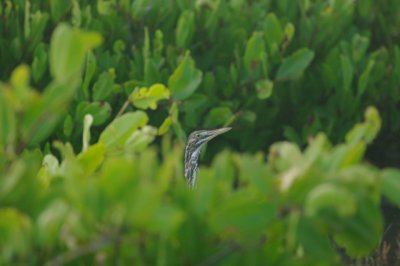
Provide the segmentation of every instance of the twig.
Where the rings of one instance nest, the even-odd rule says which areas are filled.
[[[126,100],[121,108],[114,119],[115,119],[122,115],[122,114],[126,109],[129,105],[130,103],[130,99],[129,95],[127,100]]]

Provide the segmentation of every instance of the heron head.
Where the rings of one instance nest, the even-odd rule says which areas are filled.
[[[203,144],[207,143],[210,140],[217,136],[230,130],[232,128],[230,127],[224,127],[226,128],[222,128],[211,130],[201,130],[195,131],[191,133],[188,139],[188,142],[193,144],[194,146],[199,147]]]

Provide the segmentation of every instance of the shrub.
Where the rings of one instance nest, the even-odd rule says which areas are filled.
[[[376,151],[384,151],[384,136],[395,136],[400,127],[398,117],[400,56],[397,44],[400,4],[393,3],[388,11],[384,0],[356,2],[349,0],[304,2],[295,4],[291,1],[107,1],[35,2],[21,0],[4,2],[0,7],[0,79],[0,147],[0,259],[3,264],[62,264],[77,260],[87,263],[131,263],[168,265],[225,263],[229,264],[341,264],[340,247],[353,259],[369,255],[381,241],[384,221],[379,206],[382,195],[399,206],[400,171],[394,168],[380,169],[363,161],[367,148],[382,130],[375,143]],[[229,145],[230,149],[217,154],[210,166],[201,167],[198,187],[192,191],[187,188],[183,176],[182,155],[186,133],[199,128],[212,128],[231,125],[235,129],[207,147],[208,158]],[[385,10],[388,14],[383,18],[377,10]]]

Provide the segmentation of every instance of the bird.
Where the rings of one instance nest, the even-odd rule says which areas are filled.
[[[224,127],[219,129],[207,130],[198,130],[191,133],[186,144],[185,153],[185,177],[190,188],[195,188],[196,179],[198,168],[198,160],[202,146],[215,137],[228,131],[231,130],[231,127]]]

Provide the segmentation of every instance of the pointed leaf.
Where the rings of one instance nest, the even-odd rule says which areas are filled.
[[[186,100],[189,96],[193,94],[200,84],[202,80],[202,72],[195,67],[195,63],[188,52],[170,77],[168,81],[168,86],[170,89],[173,96],[176,100]]]
[[[287,58],[284,59],[278,70],[276,77],[277,80],[282,80],[295,79],[300,75],[301,75],[311,62],[314,57],[314,52],[306,48],[302,48],[297,51],[291,55]]]

